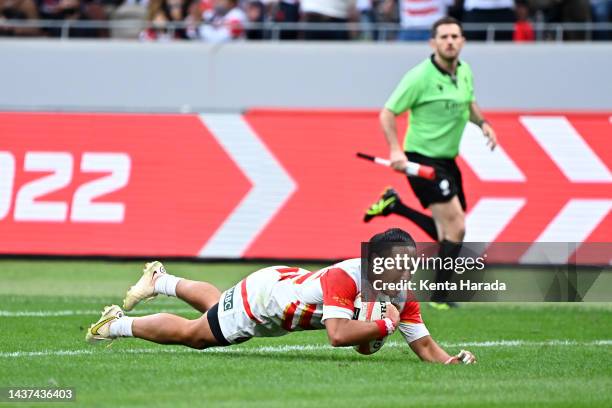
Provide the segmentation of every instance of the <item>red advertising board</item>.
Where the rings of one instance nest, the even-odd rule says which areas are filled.
[[[100,255],[161,257],[176,256],[224,258],[290,258],[335,259],[359,256],[359,243],[387,227],[398,226],[410,231],[417,240],[426,241],[427,237],[407,220],[394,216],[362,223],[363,212],[387,185],[394,185],[408,206],[420,207],[402,175],[355,158],[357,150],[385,157],[388,152],[374,111],[303,111],[253,110],[243,114],[161,115],[123,114],[0,113],[0,253],[8,254]],[[612,134],[611,113],[551,113],[491,112],[486,115],[498,133],[501,148],[490,154],[477,127],[467,127],[458,161],[463,173],[468,205],[466,240],[482,242],[610,242],[612,235],[612,149],[608,148]],[[584,250],[587,263],[610,263],[612,254]],[[519,262],[527,258],[521,252],[508,261]]]

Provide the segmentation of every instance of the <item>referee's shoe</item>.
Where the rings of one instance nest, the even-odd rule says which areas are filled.
[[[387,187],[382,194],[379,199],[368,208],[364,216],[363,221],[367,223],[368,222],[375,217],[380,216],[386,216],[390,214],[395,206],[396,202],[400,200],[399,196],[395,190],[391,187]]]

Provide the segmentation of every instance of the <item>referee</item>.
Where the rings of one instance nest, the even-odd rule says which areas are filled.
[[[415,177],[408,178],[411,187],[423,207],[431,211],[432,217],[403,204],[394,189],[388,188],[376,203],[367,210],[363,221],[368,222],[373,218],[393,213],[409,218],[440,244],[439,257],[458,257],[465,232],[465,219],[466,201],[463,189],[461,173],[455,161],[463,132],[468,120],[479,126],[487,140],[487,145],[493,150],[497,144],[495,132],[483,117],[474,97],[472,70],[467,63],[458,59],[465,40],[461,23],[452,17],[444,17],[433,24],[430,42],[433,52],[431,56],[407,72],[386,103],[380,114],[380,122],[390,149],[391,168],[404,172],[408,160],[434,167],[436,171],[436,180],[431,180]],[[398,141],[396,116],[411,111],[410,123],[402,148]],[[432,306],[441,309],[448,309],[452,304],[444,301],[447,293],[435,292],[432,298]],[[440,282],[449,280],[453,271],[438,270],[436,280]]]

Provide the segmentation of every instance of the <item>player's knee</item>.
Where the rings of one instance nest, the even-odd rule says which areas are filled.
[[[455,237],[454,237],[457,242],[462,241],[465,235],[465,222],[463,217],[461,217],[461,218],[457,220],[455,225],[454,232]]]
[[[193,348],[200,349],[204,348],[204,341],[203,337],[200,333],[198,326],[197,321],[189,321],[182,329],[180,335],[183,341],[183,343],[188,345]]]
[[[201,318],[196,320],[190,321],[187,330],[185,334],[187,336],[190,347],[198,349],[204,349],[212,345],[216,344],[214,337],[206,321]]]
[[[463,213],[453,213],[447,215],[442,225],[442,236],[446,239],[452,241],[458,242],[462,241],[465,234],[465,221]]]
[[[345,345],[342,339],[338,336],[333,336],[335,337],[330,336],[329,339],[330,345],[333,347],[341,347]]]
[[[191,347],[198,350],[202,350],[206,349],[209,345],[205,340],[201,339],[195,339],[190,343],[190,347]]]

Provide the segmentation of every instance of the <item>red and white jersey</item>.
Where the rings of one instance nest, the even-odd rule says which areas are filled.
[[[430,29],[434,22],[447,15],[447,7],[452,4],[452,0],[400,0],[400,23],[403,28],[417,28]]]
[[[318,271],[309,271],[304,269],[281,266],[266,268],[249,275],[242,283],[242,298],[246,301],[244,308],[251,319],[257,323],[256,336],[282,335],[292,331],[324,328],[324,320],[332,318],[353,319],[355,298],[360,294],[361,282],[361,260],[357,258],[341,262]],[[400,316],[401,320],[400,329],[407,341],[410,342],[429,334],[422,321],[418,302],[403,302],[401,306]]]
[[[223,15],[216,15],[212,12],[210,15],[204,14],[206,20],[206,24],[201,25],[199,31],[199,35],[202,40],[210,42],[223,42],[245,38],[245,25],[247,22],[247,17],[242,9],[235,7]]]

